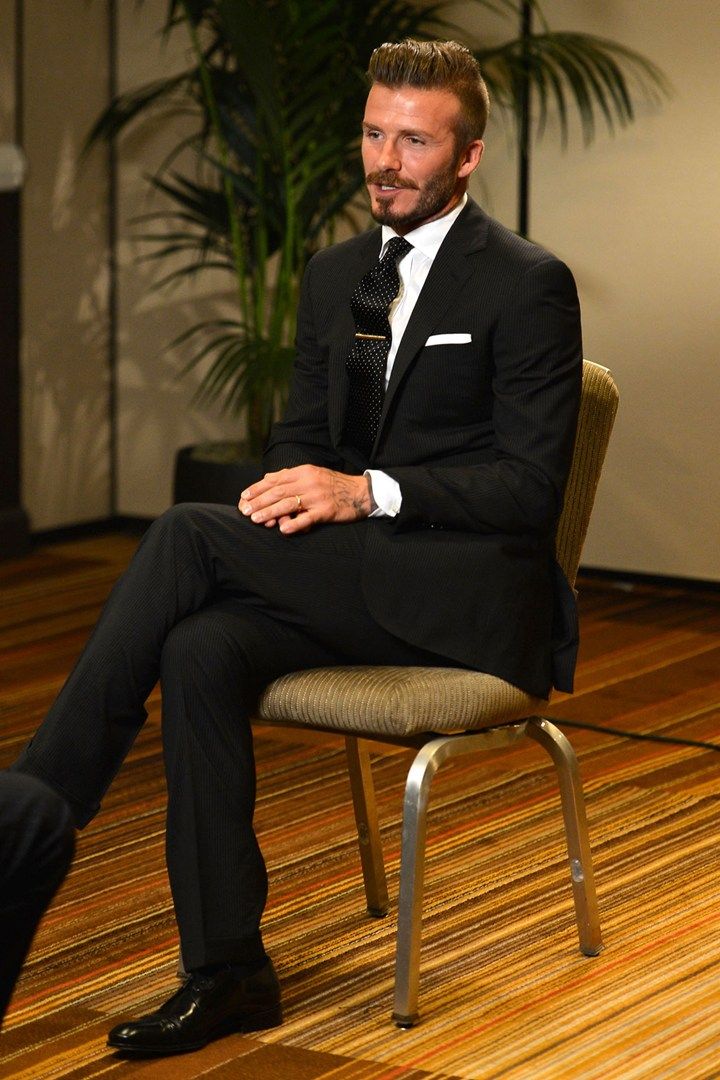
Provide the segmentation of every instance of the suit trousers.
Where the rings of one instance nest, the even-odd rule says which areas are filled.
[[[306,534],[284,536],[278,529],[255,525],[230,506],[182,504],[169,510],[148,529],[125,574],[117,582],[83,653],[42,725],[13,768],[41,777],[67,799],[79,828],[91,820],[146,716],[144,702],[159,677],[161,681],[163,745],[168,791],[166,857],[186,969],[223,961],[256,966],[266,957],[259,929],[267,893],[267,870],[252,827],[255,797],[255,771],[250,717],[258,691],[273,678],[292,670],[347,663],[451,665],[451,661],[406,643],[380,627],[368,613],[361,587],[362,548],[373,520],[318,526]]]
[[[30,947],[38,922],[65,876],[73,856],[75,840],[72,819],[67,804],[53,791],[34,777],[2,772],[0,776],[0,1025],[3,1018],[24,960]]]

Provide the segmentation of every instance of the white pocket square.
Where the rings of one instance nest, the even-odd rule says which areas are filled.
[[[470,343],[472,339],[470,333],[444,333],[430,336],[426,342],[426,347],[430,346],[448,344],[465,344]]]

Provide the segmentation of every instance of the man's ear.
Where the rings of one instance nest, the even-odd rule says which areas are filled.
[[[482,157],[484,149],[484,142],[481,140],[474,140],[466,146],[460,159],[460,163],[458,169],[458,178],[467,178],[478,166]]]

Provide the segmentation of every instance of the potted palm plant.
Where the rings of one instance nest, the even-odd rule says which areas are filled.
[[[144,217],[141,236],[158,264],[172,266],[158,281],[158,288],[211,268],[226,271],[236,300],[233,317],[202,322],[183,333],[171,345],[187,350],[187,369],[204,365],[197,403],[220,402],[237,417],[246,437],[237,443],[187,448],[178,453],[174,498],[234,500],[250,474],[238,462],[258,462],[271,424],[282,409],[291,366],[295,311],[302,272],[311,253],[328,240],[340,218],[359,224],[357,197],[364,185],[359,155],[359,118],[366,90],[364,74],[371,51],[379,42],[407,37],[457,37],[471,48],[480,61],[496,108],[526,120],[528,87],[535,88],[539,126],[554,108],[564,137],[571,111],[579,115],[588,142],[598,115],[611,125],[633,119],[633,93],[656,96],[664,90],[663,78],[652,63],[620,45],[588,35],[550,31],[535,0],[471,0],[491,11],[508,13],[514,32],[503,44],[483,47],[444,19],[449,0],[168,0],[164,32],[188,35],[192,61],[185,71],[117,97],[96,123],[89,140],[113,136],[142,117],[156,117],[180,103],[195,116],[195,128],[181,146],[190,148],[195,166],[180,172],[173,156],[149,182],[167,198],[167,210]],[[530,16],[535,15],[538,29],[531,29]]]

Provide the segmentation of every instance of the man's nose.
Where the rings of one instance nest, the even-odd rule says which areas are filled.
[[[377,162],[377,169],[399,172],[402,164],[401,159],[396,144],[387,140],[382,145]]]

